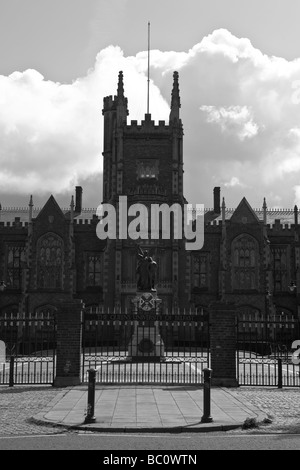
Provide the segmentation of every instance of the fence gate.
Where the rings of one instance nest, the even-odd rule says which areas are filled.
[[[282,315],[280,316],[270,316],[263,320],[256,315],[245,315],[237,319],[237,373],[239,385],[264,386],[300,386],[300,379],[299,375],[300,365],[297,365],[292,362],[292,354],[296,350],[291,348],[293,341],[300,339],[300,326],[299,319]]]
[[[112,314],[100,312],[91,314],[88,309],[84,311],[83,328],[83,356],[82,381],[86,383],[88,368],[97,368],[96,381],[103,384],[121,383],[128,384],[140,383],[157,384],[198,384],[203,382],[202,369],[209,366],[209,342],[208,319],[204,312],[185,314],[157,314],[151,319],[148,314],[132,314],[124,313]]]
[[[19,317],[12,313],[4,314],[0,317],[0,385],[27,384],[52,384],[54,380],[56,339],[56,326],[53,316],[47,315],[38,318],[37,316],[27,318]]]

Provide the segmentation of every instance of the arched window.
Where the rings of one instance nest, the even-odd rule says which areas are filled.
[[[233,240],[232,245],[232,285],[234,290],[252,290],[258,288],[258,265],[259,261],[258,252],[258,244],[256,240],[249,235],[243,234]]]
[[[86,286],[89,287],[95,287],[100,286],[102,285],[103,263],[103,259],[102,254],[98,253],[93,253],[95,254],[88,254],[87,259],[87,275]]]
[[[273,275],[274,283],[274,288],[275,292],[280,292],[288,290],[288,247],[284,246],[272,246]]]
[[[236,310],[237,316],[238,317],[240,321],[245,320],[249,320],[255,321],[255,319],[260,319],[261,317],[261,313],[259,309],[250,305],[241,305],[243,306],[238,306]]]
[[[196,253],[198,254],[193,255],[193,287],[198,288],[207,288],[208,286],[208,254],[206,253],[202,254]]]
[[[16,304],[12,304],[2,308],[0,312],[0,317],[5,318],[15,318],[19,316],[19,306]]]
[[[157,159],[153,160],[152,159],[150,160],[141,160],[137,161],[137,179],[142,180],[157,179],[158,177],[158,166],[159,162]]]
[[[63,259],[64,250],[63,249],[63,240],[54,233],[48,233],[39,239],[37,250],[37,283],[39,288],[50,289],[58,289],[62,288]]]
[[[37,319],[42,319],[40,320],[46,319],[50,319],[55,317],[55,312],[56,314],[57,308],[54,306],[49,304],[45,304],[45,305],[40,306],[35,309],[34,316]]]
[[[22,283],[22,270],[26,264],[26,260],[25,247],[21,245],[15,244],[8,244],[6,254],[6,283],[10,289],[21,289]]]

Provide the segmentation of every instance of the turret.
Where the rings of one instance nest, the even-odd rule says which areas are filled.
[[[29,208],[29,223],[32,223],[33,209],[33,199],[31,194],[29,204],[28,203]]]
[[[267,207],[266,200],[264,197],[263,204],[263,220],[265,227],[267,223]]]
[[[173,87],[171,97],[171,109],[169,118],[170,122],[175,121],[180,119],[179,110],[181,106],[180,101],[179,86],[178,77],[178,73],[176,70],[173,74]]]
[[[225,238],[226,232],[226,219],[225,214],[226,208],[225,199],[223,196],[222,203],[222,232],[223,238]]]
[[[119,73],[118,80],[117,97],[116,101],[117,107],[116,105],[117,113],[117,120],[118,124],[122,124],[125,123],[126,125],[127,116],[129,113],[127,107],[127,98],[125,98],[124,94],[123,73],[121,70]]]
[[[104,139],[103,146],[104,152],[110,152],[113,146],[112,139],[115,123],[115,119],[117,120],[117,124],[120,125],[126,124],[126,119],[128,114],[129,114],[127,106],[127,99],[124,95],[123,72],[120,70],[118,78],[117,95],[112,97],[112,95],[104,97],[103,102],[103,108],[102,113],[104,117]]]

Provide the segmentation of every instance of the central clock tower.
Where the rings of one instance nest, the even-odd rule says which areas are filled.
[[[104,130],[103,157],[103,203],[108,203],[114,206],[118,214],[121,209],[119,205],[120,197],[126,196],[128,209],[132,204],[141,203],[150,209],[152,204],[166,204],[170,206],[177,202],[182,208],[186,202],[183,193],[183,128],[180,116],[180,101],[178,73],[174,71],[169,122],[159,121],[156,125],[148,112],[140,123],[134,120],[127,124],[128,102],[124,94],[123,73],[119,71],[117,95],[105,97],[103,106]],[[185,250],[185,243],[183,239],[176,239],[172,236],[168,239],[151,239],[150,234],[147,238],[131,239],[108,239],[104,259],[104,305],[110,308],[120,307],[123,309],[130,308],[130,304],[136,293],[136,269],[138,245],[144,250],[148,250],[158,265],[157,292],[163,302],[164,308],[172,309],[185,306],[188,300],[189,284],[188,254]]]

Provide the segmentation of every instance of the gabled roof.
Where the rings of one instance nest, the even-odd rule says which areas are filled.
[[[245,197],[243,197],[243,198],[234,212],[230,220],[232,224],[233,223],[238,223],[236,224],[244,223],[242,224],[249,223],[260,223],[260,221],[256,214],[250,205]]]
[[[55,213],[60,217],[64,219],[65,219],[64,213],[62,211],[52,194],[39,213],[36,218],[37,221],[46,216],[55,214]]]

